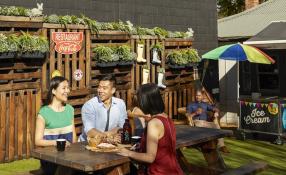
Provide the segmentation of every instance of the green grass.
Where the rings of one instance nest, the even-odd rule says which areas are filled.
[[[222,155],[228,168],[236,168],[253,160],[264,161],[268,163],[268,168],[264,171],[258,174],[261,175],[278,175],[285,174],[286,170],[286,145],[282,146],[272,144],[268,142],[257,141],[251,140],[242,141],[233,139],[225,139],[226,147],[232,152],[228,154],[222,154]],[[206,165],[205,161],[202,154],[196,149],[185,149],[184,153],[188,160],[193,163],[199,165]]]
[[[231,168],[235,168],[240,166],[246,164],[252,160],[257,160],[266,161],[269,166],[266,170],[259,174],[262,175],[278,175],[285,174],[286,170],[286,144],[282,146],[272,144],[268,142],[256,141],[252,140],[242,141],[228,138],[224,140],[226,144],[231,153],[227,154],[222,154],[224,159],[227,166]],[[39,169],[40,165],[38,160],[34,159],[24,160],[16,161],[9,163],[0,164],[0,175],[12,175],[23,172],[27,172],[31,170]],[[190,162],[200,165],[206,165],[205,161],[202,154],[196,149],[185,149],[184,153]]]
[[[35,159],[25,159],[27,160],[23,160],[15,161],[10,163],[6,163],[0,164],[0,174],[3,175],[14,175],[18,173],[29,172],[31,170],[39,169],[40,168],[40,164],[39,160]]]

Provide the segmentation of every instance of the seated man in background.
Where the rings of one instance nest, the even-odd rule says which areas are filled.
[[[199,127],[213,128],[220,129],[217,119],[219,116],[219,110],[216,108],[207,103],[202,101],[203,99],[203,97],[202,90],[197,90],[196,93],[196,102],[189,104],[187,108],[187,113],[186,115],[188,119],[190,125],[194,126]],[[219,150],[225,153],[229,153],[229,152],[226,147],[225,147],[223,138],[219,139],[218,140],[218,146]],[[210,122],[206,120],[208,120],[208,116],[207,112],[209,112],[209,111],[214,113],[213,118],[214,116],[214,122]]]
[[[106,137],[109,135],[116,135],[115,140],[116,142],[120,142],[121,138],[120,134],[117,134],[118,130],[122,128],[127,117],[126,106],[123,100],[112,96],[116,92],[115,84],[115,78],[111,75],[106,75],[99,81],[99,85],[97,90],[98,96],[94,97],[85,103],[82,108],[82,112],[83,130],[82,134],[80,136],[80,141],[86,141],[87,137]]]

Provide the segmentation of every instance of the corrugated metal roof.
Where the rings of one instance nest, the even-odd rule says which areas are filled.
[[[238,14],[224,18],[218,20],[218,38],[225,38],[250,37],[255,35],[262,30],[267,26],[273,21],[286,21],[286,0],[270,0],[266,2],[259,5],[255,7]]]

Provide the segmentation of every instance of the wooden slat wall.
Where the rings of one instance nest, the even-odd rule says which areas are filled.
[[[1,128],[0,133],[0,162],[5,162],[12,161],[17,159],[28,158],[30,157],[30,151],[32,147],[34,140],[35,125],[36,113],[39,109],[39,105],[35,104],[41,99],[41,91],[37,90],[18,90],[20,91],[0,92],[0,101],[1,105],[0,110],[0,124]]]
[[[96,66],[96,62],[92,59],[94,55],[95,54],[91,53],[91,77],[90,85],[92,89],[92,93],[95,97],[96,93],[96,90],[98,86],[99,80],[102,76],[109,74],[113,74],[115,76],[116,80],[116,86],[117,90],[115,96],[122,99],[126,102],[127,106],[130,105],[129,101],[131,101],[131,97],[130,92],[132,91],[133,87],[134,72],[132,72],[133,68],[133,66],[125,66],[109,67],[103,68]],[[100,31],[98,36],[96,35],[91,35],[91,52],[93,48],[100,45],[107,46],[113,46],[128,45],[132,48],[133,47],[131,43],[130,42],[130,37],[127,33],[115,31]]]
[[[41,34],[50,38],[50,52],[47,56],[47,60],[24,60],[20,58],[1,61],[0,70],[0,162],[5,162],[30,157],[30,151],[34,144],[34,140],[35,120],[37,113],[41,106],[42,100],[46,98],[47,89],[48,89],[52,72],[57,69],[70,81],[71,92],[69,102],[75,109],[75,122],[77,134],[81,133],[82,126],[81,113],[81,106],[92,97],[96,95],[96,89],[98,85],[98,81],[101,76],[108,74],[114,74],[117,80],[117,91],[115,96],[121,98],[126,102],[127,108],[131,108],[132,96],[141,84],[142,80],[142,64],[137,63],[133,66],[121,66],[109,68],[99,68],[92,59],[93,55],[91,50],[98,45],[117,46],[125,44],[130,45],[133,51],[137,53],[138,36],[131,36],[127,33],[116,31],[100,31],[98,35],[92,35],[86,26],[78,25],[67,25],[67,28],[57,24],[49,24],[38,22],[22,22],[0,21],[0,32],[5,33],[18,33],[22,30],[27,31],[32,34]],[[150,73],[149,82],[157,83],[157,70],[161,67],[166,68],[166,82],[167,88],[162,90],[162,96],[165,102],[166,113],[171,117],[176,117],[177,113],[177,108],[184,106],[194,99],[193,77],[193,73],[192,69],[177,70],[172,70],[167,67],[165,58],[170,50],[191,47],[193,41],[181,39],[167,39],[160,41],[157,37],[151,36],[143,36],[139,38],[145,42],[144,55],[150,68]],[[54,49],[55,44],[51,39],[51,34],[56,31],[61,32],[61,31],[84,32],[84,39],[82,43],[82,49],[77,53],[70,55],[64,55],[56,53]],[[153,65],[151,47],[159,41],[165,48],[162,54],[162,63],[159,65]],[[84,74],[82,81],[75,81],[73,78],[73,72],[77,69],[81,69]]]
[[[75,26],[71,26],[74,28],[66,29],[62,25],[48,24],[44,24],[44,29],[46,35],[50,40],[50,53],[48,58],[43,66],[43,70],[42,79],[46,79],[46,82],[42,84],[42,90],[45,96],[48,88],[51,75],[54,70],[57,70],[61,72],[62,76],[66,77],[69,81],[70,85],[72,91],[80,91],[83,89],[89,89],[90,66],[89,68],[86,63],[90,64],[90,33],[88,30],[80,29]],[[66,54],[66,55],[61,54],[56,52],[54,48],[55,44],[52,40],[51,36],[53,32],[83,32],[84,35],[82,43],[82,47],[80,51],[71,55]],[[80,81],[76,81],[73,77],[73,74],[76,69],[80,69],[83,73],[83,77]]]

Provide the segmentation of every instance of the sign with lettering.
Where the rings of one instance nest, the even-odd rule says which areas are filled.
[[[278,131],[279,110],[279,107],[277,103],[262,103],[244,102],[240,102],[240,108],[241,112],[240,117],[241,128],[250,130],[266,132],[277,133]]]
[[[78,52],[81,48],[83,37],[83,32],[52,32],[52,39],[55,43],[55,49],[58,53],[65,54],[72,54]]]

